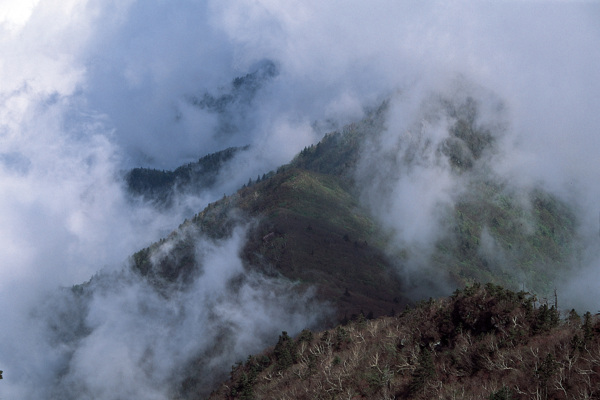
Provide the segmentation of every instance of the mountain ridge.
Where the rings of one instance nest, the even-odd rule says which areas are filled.
[[[247,268],[254,264],[275,266],[295,279],[293,263],[311,266],[319,257],[298,257],[298,254],[311,254],[340,240],[351,246],[333,251],[337,258],[343,259],[343,253],[364,252],[368,243],[369,251],[378,253],[378,263],[388,269],[403,269],[402,264],[407,261],[403,249],[390,249],[390,232],[378,226],[379,222],[363,203],[354,171],[360,160],[361,145],[386,128],[384,122],[388,105],[384,103],[359,122],[348,125],[343,130],[329,133],[318,143],[305,148],[289,163],[252,181],[233,194],[210,204],[183,225],[193,224],[210,237],[226,237],[240,220],[257,219],[258,223],[251,232],[244,253]],[[449,232],[433,244],[434,251],[429,262],[434,266],[434,274],[441,274],[456,287],[476,281],[491,282],[518,289],[524,285],[539,293],[551,294],[554,280],[569,269],[569,263],[575,251],[576,218],[566,205],[548,192],[535,188],[518,197],[508,183],[491,173],[471,172],[473,161],[462,161],[444,141],[440,150],[460,175],[467,176],[466,187],[446,215],[443,229]],[[488,130],[474,127],[475,104],[468,98],[464,106],[443,106],[455,114],[460,112],[467,115],[450,128],[449,137],[455,141],[468,141],[462,146],[473,148],[474,160],[484,155],[484,148],[494,141]],[[434,277],[419,281],[418,285],[429,285],[430,293],[436,293]],[[136,253],[133,264],[140,270],[141,253]],[[307,240],[307,233],[321,232],[311,242]],[[289,227],[294,232],[287,245],[286,231]]]
[[[547,298],[554,287],[554,281],[573,269],[568,264],[576,250],[576,218],[567,205],[551,194],[539,188],[529,189],[515,197],[513,187],[483,164],[495,143],[490,130],[476,126],[474,104],[466,100],[466,106],[449,107],[446,103],[441,109],[458,115],[458,121],[448,127],[448,135],[435,150],[435,156],[448,161],[451,171],[464,186],[441,222],[444,233],[432,244],[427,266],[416,271],[408,254],[411,249],[393,245],[394,232],[385,227],[363,200],[364,182],[356,173],[356,168],[364,162],[361,152],[366,144],[388,129],[385,123],[387,105],[377,108],[361,121],[325,135],[319,143],[304,148],[291,162],[248,183],[234,193],[214,202],[182,224],[168,237],[131,256],[131,268],[157,289],[168,294],[172,290],[181,290],[201,276],[196,242],[199,235],[214,240],[226,240],[241,226],[246,227],[246,235],[239,253],[245,271],[292,284],[288,289],[301,295],[312,288],[316,302],[333,310],[322,327],[330,327],[363,317],[373,318],[395,315],[425,296],[440,297],[458,287],[471,286],[479,282],[501,285],[516,290],[526,287]],[[181,380],[186,396],[204,392],[207,383],[197,376],[193,368]],[[409,169],[414,161],[415,153],[391,161]],[[418,151],[420,144],[415,140],[405,151]],[[201,355],[193,364],[203,363]],[[239,285],[237,278],[228,285]]]
[[[476,284],[454,292],[451,297],[425,300],[396,316],[367,320],[362,316],[348,323],[320,332],[305,330],[293,339],[284,331],[274,346],[233,366],[229,379],[210,395],[209,399],[244,399],[289,398],[297,399],[342,398],[362,399],[379,398],[412,399],[449,398],[502,400],[540,398],[547,399],[592,398],[600,392],[597,363],[600,358],[600,321],[588,312],[582,318],[573,310],[561,314],[554,305],[538,302],[537,298],[526,292],[514,292],[492,284],[482,285]]]

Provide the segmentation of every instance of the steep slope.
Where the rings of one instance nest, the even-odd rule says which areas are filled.
[[[242,225],[246,229],[240,252],[244,270],[256,281],[258,276],[285,283],[285,290],[301,295],[313,287],[315,296],[298,297],[318,301],[309,304],[308,314],[324,316],[322,326],[327,327],[353,319],[395,314],[420,298],[450,293],[454,288],[480,281],[505,285],[514,291],[524,287],[544,297],[551,293],[556,280],[569,271],[577,253],[576,218],[567,205],[540,187],[517,188],[495,173],[490,161],[495,150],[494,130],[476,122],[476,104],[465,100],[464,104],[443,104],[441,111],[450,122],[437,144],[426,137],[410,137],[411,141],[392,143],[372,160],[364,155],[390,129],[386,126],[387,104],[374,110],[363,120],[327,135],[317,144],[306,148],[291,162],[213,203],[184,223],[167,238],[133,255],[132,269],[167,299],[180,290],[188,292],[205,272],[200,259],[204,250],[198,243],[199,237],[217,241],[228,240]],[[458,187],[451,203],[439,208],[439,215],[431,218],[433,226],[443,234],[433,236],[425,255],[415,264],[411,243],[398,241],[394,214],[378,214],[370,199],[393,195],[398,176],[411,169],[427,167],[427,152]],[[189,398],[202,397],[206,392],[206,363],[214,354],[210,353],[195,355],[194,361],[183,366],[176,383],[178,395]],[[352,377],[362,383],[351,388],[366,397],[379,393],[401,372],[382,369],[375,375]],[[416,341],[408,374],[394,383],[394,392],[415,395],[412,384],[422,353]],[[520,295],[510,294],[512,310],[524,301],[521,313],[539,313]],[[411,318],[417,321],[437,321],[438,315],[420,308]],[[249,280],[239,273],[225,284],[228,293]],[[556,315],[546,307],[540,318]],[[468,372],[475,380],[482,366]],[[235,384],[244,388],[243,374]],[[447,328],[453,331],[463,323]],[[477,312],[491,312],[484,307]]]
[[[465,99],[442,99],[437,113],[451,121],[437,148],[433,147],[431,138],[412,135],[402,138],[388,150],[378,153],[376,158],[364,160],[373,142],[385,142],[389,105],[385,103],[370,112],[367,118],[346,127],[341,131],[328,134],[317,144],[302,150],[290,165],[334,177],[361,206],[366,208],[369,217],[377,225],[379,234],[386,236],[386,241],[378,243],[399,271],[408,269],[404,266],[412,261],[406,256],[411,250],[407,243],[395,244],[391,238],[394,234],[369,206],[369,197],[385,197],[387,192],[393,189],[395,176],[400,172],[430,162],[423,153],[431,152],[438,163],[446,163],[454,180],[452,203],[436,210],[441,216],[431,216],[431,224],[437,224],[438,235],[433,237],[425,250],[431,254],[418,267],[417,284],[430,287],[425,291],[432,295],[442,277],[450,283],[448,287],[459,287],[474,281],[498,283],[516,290],[525,287],[542,296],[551,294],[557,280],[576,269],[578,251],[577,222],[575,214],[564,202],[539,186],[516,187],[507,179],[495,172],[493,159],[499,151],[498,142],[502,129],[501,124],[483,123],[478,120],[479,104],[468,95]],[[384,213],[383,219],[395,218]]]
[[[386,131],[385,121],[388,108],[386,102],[359,122],[327,135],[317,144],[306,148],[290,163],[246,186],[233,195],[213,203],[181,227],[194,226],[209,237],[226,238],[235,226],[253,221],[243,253],[246,268],[309,285],[316,285],[322,298],[332,302],[340,318],[361,313],[383,315],[408,303],[415,294],[438,295],[474,281],[499,283],[515,290],[525,287],[541,295],[551,294],[556,280],[572,269],[576,252],[576,218],[569,208],[556,197],[539,188],[514,188],[485,164],[495,143],[494,131],[476,124],[477,104],[468,97],[462,105],[444,101],[442,111],[455,119],[435,154],[448,162],[461,188],[451,206],[445,210],[437,229],[444,233],[428,244],[430,254],[409,281],[400,278],[404,271],[414,267],[407,255],[412,249],[393,243],[393,235],[362,201],[364,191],[378,191],[376,184],[371,188],[358,171],[365,145]],[[158,276],[172,282],[194,274],[194,241],[175,231],[171,238],[176,242],[171,255],[152,265],[150,259],[158,244],[143,250],[133,257],[135,269],[145,275]],[[418,149],[409,147],[409,152],[393,163],[394,168],[412,168]],[[388,165],[383,160],[381,165],[373,165],[372,170],[378,171]]]
[[[550,295],[557,282],[576,268],[578,251],[577,222],[575,214],[570,207],[539,184],[517,185],[503,171],[502,164],[509,161],[515,148],[503,142],[505,123],[502,116],[502,102],[493,96],[460,81],[455,92],[427,97],[408,121],[399,125],[384,124],[382,129],[374,129],[362,140],[354,176],[356,189],[363,204],[367,205],[375,219],[391,237],[388,249],[401,268],[418,278],[441,279],[445,274],[451,288],[475,281],[499,283],[513,289],[526,288],[540,295]],[[396,108],[387,112],[403,112]]]
[[[337,311],[337,320],[361,313],[379,315],[389,313],[404,306],[409,300],[403,296],[403,284],[382,250],[383,239],[374,223],[335,177],[292,167],[288,167],[253,185],[240,190],[235,194],[212,204],[181,227],[182,232],[188,226],[195,226],[215,238],[227,237],[238,224],[253,220],[243,252],[246,267],[270,276],[280,277],[301,283],[300,288],[315,285],[318,290],[318,297],[333,304]],[[133,257],[135,269],[157,281],[165,280],[172,282],[188,280],[194,269],[194,245],[182,235],[168,256],[155,263],[150,262],[151,254],[157,245],[139,252]]]
[[[600,394],[598,367],[600,360],[600,322],[588,312],[581,319],[573,310],[562,321],[554,305],[540,304],[529,293],[516,293],[491,284],[484,286],[474,285],[455,292],[451,297],[423,302],[397,316],[370,320],[359,319],[348,324],[321,332],[304,331],[294,339],[283,332],[275,346],[234,366],[230,379],[211,395],[210,399],[317,399],[348,398],[356,399],[389,398],[416,399],[447,398],[504,400],[509,399],[550,399],[595,398]]]
[[[455,204],[450,226],[454,235],[444,237],[436,245],[436,251],[433,256],[436,264],[446,266],[450,274],[465,283],[475,281],[501,284],[514,289],[525,287],[540,295],[549,296],[556,286],[556,281],[575,269],[575,259],[577,252],[576,219],[572,211],[561,201],[543,190],[532,190],[526,194],[525,203],[506,191],[507,185],[489,182],[475,182],[476,187]]]

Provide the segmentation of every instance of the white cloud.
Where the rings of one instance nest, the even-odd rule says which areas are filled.
[[[388,124],[397,133],[412,124],[424,94],[441,87],[443,92],[457,75],[494,93],[505,105],[507,132],[502,140],[508,150],[495,168],[518,183],[541,182],[564,197],[577,197],[585,232],[596,232],[597,215],[599,126],[600,60],[600,7],[595,3],[480,2],[324,2],[226,1],[196,2],[72,0],[2,1],[0,18],[0,214],[2,319],[14,327],[1,335],[0,363],[8,378],[11,369],[30,377],[18,381],[31,383],[42,373],[33,366],[60,365],[62,353],[47,353],[35,343],[44,328],[20,317],[49,289],[80,282],[102,267],[117,270],[127,255],[166,234],[183,220],[180,209],[166,215],[127,201],[117,177],[123,168],[134,166],[171,168],[227,146],[251,144],[251,150],[235,163],[253,176],[274,168],[323,134],[315,126],[337,127],[354,120],[361,109],[393,93],[407,93],[416,96],[397,106]],[[433,168],[416,167],[412,172],[395,175],[388,206],[413,223],[399,232],[422,244],[436,231],[425,212],[450,201],[455,183],[443,165],[433,163]],[[278,74],[258,89],[252,102],[232,106],[229,115],[238,128],[228,135],[218,135],[219,117],[188,102],[190,96],[229,94],[233,78],[246,75],[265,58],[277,64]],[[249,176],[225,174],[227,180],[214,193],[219,196],[246,182]],[[11,346],[26,332],[21,350],[34,349],[20,363]],[[185,199],[186,209],[200,209],[213,193],[198,199]],[[127,289],[104,306],[117,308],[116,303],[129,301]],[[129,370],[126,358],[121,366],[124,376],[136,376],[144,372]],[[81,363],[104,350],[90,345]],[[425,129],[434,138],[444,122]],[[424,206],[419,213],[410,205],[415,197]],[[9,389],[19,399],[26,385]],[[140,349],[123,344],[130,356]],[[397,137],[389,134],[386,143],[395,146]],[[243,296],[257,296],[250,285]],[[266,299],[259,306],[268,311],[270,304]],[[79,364],[82,371],[95,366]],[[103,299],[96,299],[100,311]]]

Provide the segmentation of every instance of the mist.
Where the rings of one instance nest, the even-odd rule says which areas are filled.
[[[294,290],[293,284],[246,272],[238,255],[245,240],[246,227],[238,226],[229,238],[217,241],[206,238],[190,227],[179,232],[189,240],[193,240],[197,270],[193,279],[186,284],[176,283],[172,286],[144,278],[131,267],[115,272],[99,271],[87,283],[46,294],[41,302],[32,306],[24,322],[27,326],[7,325],[3,333],[12,333],[12,353],[4,355],[4,362],[11,367],[4,393],[13,398],[109,399],[136,398],[173,398],[189,392],[206,396],[217,383],[227,377],[228,368],[236,362],[273,344],[281,326],[295,334],[306,327],[317,327],[327,314],[327,306],[314,300],[311,292]],[[177,244],[178,237],[163,242],[151,253],[154,264]],[[28,335],[21,335],[21,329],[26,329]]]
[[[166,300],[137,275],[128,271],[128,256],[167,235],[186,218],[255,177],[290,161],[299,150],[318,141],[322,135],[364,117],[365,110],[390,100],[385,133],[368,141],[356,175],[367,184],[362,200],[391,233],[395,245],[414,249],[402,273],[408,277],[425,264],[433,242],[445,234],[440,218],[466,188],[467,176],[453,173],[446,157],[429,149],[443,144],[453,120],[439,106],[440,97],[462,103],[470,96],[479,103],[478,124],[494,131],[495,147],[475,163],[516,187],[540,186],[569,203],[576,212],[583,244],[580,273],[559,289],[567,304],[595,310],[600,289],[592,285],[600,270],[598,251],[599,148],[600,104],[600,6],[591,2],[401,3],[389,1],[361,2],[182,1],[175,4],[157,1],[8,1],[0,1],[0,238],[2,244],[0,292],[2,321],[0,367],[6,372],[0,391],[7,398],[168,398],[172,393],[163,385],[196,355],[203,354],[223,327],[235,326],[247,334],[233,337],[228,352],[204,358],[224,365],[246,357],[284,329],[293,332],[315,323],[314,308],[283,312],[272,304],[311,304],[310,293],[300,299],[286,298],[280,283],[264,281],[243,271],[237,254],[244,241],[243,229],[219,244],[197,235],[197,246],[208,254],[190,289],[178,289]],[[164,211],[128,197],[121,177],[131,167],[171,169],[228,146],[250,146],[231,161],[210,191],[180,199],[179,206]],[[66,289],[91,279],[85,302]],[[246,276],[245,284],[227,299],[228,283],[236,276]],[[244,304],[256,311],[251,318],[237,313]],[[237,78],[258,77],[241,90]],[[485,251],[492,252],[495,246],[487,240]],[[215,322],[203,313],[219,313]],[[405,160],[414,149],[420,157]],[[118,385],[124,392],[107,390]],[[159,371],[147,366],[161,364]]]

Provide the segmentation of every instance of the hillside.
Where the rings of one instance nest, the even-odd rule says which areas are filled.
[[[0,62],[0,322],[0,400],[192,400],[214,398],[431,399],[600,399],[600,222],[599,136],[600,121],[600,1],[404,1],[126,0],[4,0],[0,8],[0,48],[6,62]]]
[[[437,324],[445,301],[434,301],[391,319],[371,319],[384,316],[392,316],[423,298],[447,295],[454,289],[479,282],[492,284],[474,297],[482,301],[490,295],[508,296],[510,302],[499,301],[510,313],[520,313],[525,331],[511,332],[537,341],[540,337],[532,315],[550,316],[554,327],[558,315],[546,307],[536,308],[534,299],[496,289],[496,284],[515,290],[526,289],[542,298],[550,297],[557,281],[572,271],[577,253],[577,222],[573,213],[564,202],[539,187],[517,188],[495,173],[489,161],[495,149],[494,131],[475,123],[476,105],[467,101],[461,105],[443,103],[442,112],[453,116],[445,138],[431,153],[448,165],[450,175],[460,185],[450,206],[438,208],[442,218],[432,219],[440,232],[428,246],[428,255],[415,265],[410,244],[395,241],[396,232],[370,208],[364,194],[387,197],[386,187],[377,187],[375,175],[415,168],[421,150],[418,140],[405,147],[405,154],[393,155],[365,167],[364,150],[388,130],[385,123],[387,104],[372,111],[361,121],[326,135],[320,142],[303,150],[289,163],[250,182],[235,193],[212,203],[184,223],[168,237],[134,254],[131,259],[132,269],[166,298],[191,290],[207,268],[202,259],[204,238],[220,243],[229,240],[243,227],[244,240],[239,252],[246,276],[238,274],[225,283],[227,292],[233,293],[258,276],[286,283],[287,291],[302,296],[310,292],[313,301],[305,312],[324,329],[363,317],[370,321],[330,331],[329,335],[345,332],[357,341],[352,329],[385,329],[379,335],[390,336],[400,317],[407,335],[425,334],[420,324]],[[380,375],[343,371],[350,381],[362,377],[349,388],[364,397],[385,392],[415,395],[413,374],[418,372],[419,358],[429,353],[418,350],[440,340],[451,350],[457,345],[456,333],[464,343],[472,336],[460,336],[466,322],[455,321],[442,331],[431,330],[429,339],[412,339],[411,361],[404,370],[393,367],[376,369]],[[212,367],[209,376],[206,362],[227,349],[225,343],[218,342],[213,349],[193,356],[176,379],[175,392],[185,398],[203,397],[229,366]],[[455,372],[456,377],[465,375],[476,381],[484,369],[464,360],[467,372]],[[486,345],[480,330],[487,334],[497,329],[476,321],[468,322],[478,326],[468,328]],[[490,318],[497,311],[493,302],[476,309]],[[485,395],[503,390],[491,379]],[[447,368],[457,362],[448,356],[439,368]],[[443,388],[453,388],[451,378],[440,379]],[[519,340],[510,345],[520,351],[525,342]],[[323,351],[317,341],[312,340],[301,346],[315,345]],[[299,332],[282,326],[279,331]],[[295,385],[279,376],[284,384]],[[426,150],[432,146],[425,139]]]
[[[437,224],[436,231],[441,232],[428,243],[429,258],[421,263],[418,278],[434,288],[441,275],[451,283],[449,287],[459,287],[472,282],[492,282],[517,290],[526,288],[545,297],[551,294],[557,281],[575,268],[578,250],[577,219],[569,206],[540,186],[516,187],[506,178],[495,172],[494,158],[499,151],[497,144],[503,129],[492,123],[486,124],[478,121],[479,104],[467,95],[464,99],[442,99],[432,118],[448,118],[452,120],[437,148],[432,148],[432,139],[425,135],[412,137],[378,153],[372,160],[364,156],[375,141],[378,145],[386,140],[388,104],[371,111],[368,118],[325,136],[321,142],[302,151],[292,162],[292,166],[333,176],[341,182],[363,207],[367,208],[371,197],[385,197],[399,171],[417,168],[434,158],[439,163],[448,163],[454,182],[451,206],[441,204],[428,223]],[[410,261],[406,256],[412,249],[387,243],[382,248],[400,270]],[[395,233],[385,229],[383,222],[370,210],[369,215],[387,238]]]
[[[483,286],[475,285],[456,291],[451,297],[420,302],[416,307],[406,310],[397,316],[368,320],[361,318],[322,332],[303,331],[295,339],[283,332],[275,346],[260,354],[252,355],[232,368],[230,379],[211,395],[210,399],[360,399],[383,398],[419,399],[446,398],[506,400],[511,399],[555,399],[596,398],[600,393],[599,367],[600,363],[600,322],[588,312],[582,319],[572,310],[563,320],[554,305],[540,304],[533,295],[522,292],[513,292],[491,284]]]
[[[381,249],[383,240],[373,222],[337,180],[331,176],[294,168],[288,168],[209,206],[181,228],[192,225],[215,237],[227,237],[235,226],[245,221],[256,219],[250,230],[243,254],[246,267],[264,274],[299,282],[302,287],[317,285],[318,297],[336,305],[338,320],[361,313],[383,315],[404,307],[409,301],[403,294],[403,286],[391,263]],[[151,265],[149,258],[153,248],[146,249],[134,256],[134,267],[155,280],[166,279],[171,282],[188,279],[194,268],[194,244],[186,241],[183,235],[175,241],[182,244],[156,265]]]
[[[291,163],[250,182],[234,194],[215,202],[183,224],[181,228],[193,226],[210,237],[226,238],[235,226],[253,221],[243,253],[246,268],[308,285],[316,285],[321,297],[335,305],[339,319],[359,314],[385,315],[412,302],[416,293],[438,296],[472,282],[492,282],[516,290],[526,288],[545,297],[551,294],[558,279],[573,268],[573,260],[576,254],[576,219],[566,204],[540,188],[516,189],[490,169],[477,163],[485,162],[486,152],[493,148],[494,138],[488,129],[477,128],[473,118],[477,107],[470,100],[461,105],[444,104],[444,111],[454,116],[456,123],[451,126],[439,152],[448,159],[463,186],[451,207],[445,211],[438,230],[446,232],[429,245],[432,250],[424,268],[408,280],[402,280],[399,273],[410,261],[406,255],[411,249],[391,245],[392,232],[384,228],[361,199],[366,183],[357,181],[356,170],[365,144],[385,131],[386,103],[370,112],[367,118],[325,136],[320,142],[301,151]],[[181,241],[175,248],[179,255],[168,257],[152,267],[148,259],[159,244],[144,249],[133,257],[135,270],[174,281],[189,274],[194,270],[193,243],[175,231],[169,240]]]

